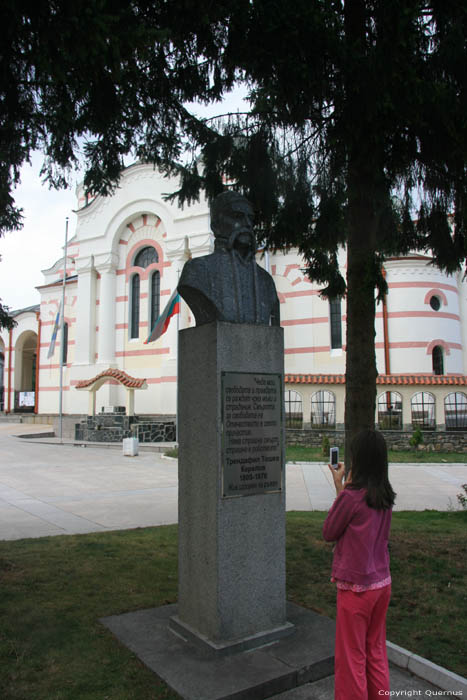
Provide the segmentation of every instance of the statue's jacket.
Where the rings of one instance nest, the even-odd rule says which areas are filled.
[[[253,256],[245,260],[237,251],[220,249],[209,255],[190,260],[185,264],[178,285],[178,290],[193,312],[198,326],[214,321],[270,325],[279,325],[279,303],[274,282],[270,274],[257,264]]]

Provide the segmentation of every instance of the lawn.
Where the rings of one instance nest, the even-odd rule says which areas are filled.
[[[390,462],[429,463],[439,463],[443,462],[450,463],[467,463],[467,453],[441,452],[428,452],[417,450],[395,451],[389,450],[388,454]],[[286,446],[286,457],[287,461],[320,461],[328,460],[328,456],[324,457],[321,447]],[[340,457],[342,460],[344,453],[343,448],[340,449]]]
[[[0,696],[6,700],[106,700],[174,700],[178,697],[151,673],[98,622],[99,617],[175,602],[177,593],[177,526],[166,526],[86,535],[53,537],[0,543],[1,612],[0,641]],[[467,663],[463,652],[466,635],[466,539],[467,511],[447,512],[422,511],[394,513],[391,543],[393,596],[388,616],[388,639],[464,676],[467,672]],[[325,512],[288,513],[287,552],[287,584],[289,599],[327,615],[334,616],[335,588],[329,581],[332,547],[321,539],[321,530]]]
[[[401,511],[393,514],[390,543],[392,595],[387,621],[387,635],[389,640],[463,676],[467,676],[467,659],[465,641],[467,637],[467,537],[467,511],[440,512],[436,511]],[[287,564],[287,590],[289,599],[331,617],[335,616],[335,588],[324,573],[330,570],[332,558],[332,546],[322,540],[321,531],[325,513],[314,511],[288,513]]]

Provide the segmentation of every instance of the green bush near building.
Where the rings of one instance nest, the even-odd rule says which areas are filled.
[[[389,450],[388,454],[390,462],[429,463],[439,463],[443,462],[450,463],[467,463],[467,453],[406,450]],[[321,447],[306,447],[298,445],[289,445],[286,449],[286,460],[290,462],[298,461],[319,462],[326,461]],[[339,459],[344,459],[344,448],[340,448]]]

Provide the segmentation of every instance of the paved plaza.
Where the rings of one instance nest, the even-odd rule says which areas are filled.
[[[0,423],[0,539],[16,539],[49,535],[86,533],[176,523],[178,493],[177,462],[163,457],[161,453],[143,450],[137,457],[124,457],[120,446],[111,448],[53,444],[50,439],[33,437],[34,433],[44,433],[48,426]],[[390,478],[397,495],[396,509],[434,509],[445,510],[458,507],[456,496],[467,481],[467,464],[433,464],[427,465],[391,464]],[[331,475],[325,463],[293,463],[287,465],[287,510],[327,510],[333,502],[334,492]],[[32,436],[28,439],[16,437],[26,433]]]

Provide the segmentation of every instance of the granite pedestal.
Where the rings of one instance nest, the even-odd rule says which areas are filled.
[[[203,649],[175,635],[169,628],[169,622],[175,611],[175,606],[171,605],[108,617],[100,621],[148,667],[153,671],[185,700],[262,700],[332,675],[334,671],[334,636],[335,624],[332,620],[293,604],[287,603],[287,617],[293,624],[294,632],[278,641],[252,650],[235,653],[220,657],[214,654],[206,654]]]
[[[174,631],[215,653],[222,654],[264,644],[292,631],[294,626],[286,620],[285,571],[285,509],[283,399],[283,330],[279,327],[219,322],[182,330],[179,337],[179,583],[178,610],[171,623]],[[232,395],[232,411],[225,395]],[[239,394],[245,397],[243,405],[238,398]],[[262,420],[275,415],[275,420]],[[227,464],[232,465],[227,476]]]

